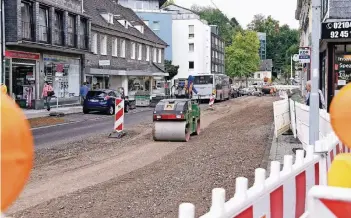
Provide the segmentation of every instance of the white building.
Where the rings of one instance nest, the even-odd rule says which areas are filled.
[[[200,19],[199,15],[188,9],[175,5],[171,5],[163,9],[172,13],[172,59],[172,63],[179,66],[178,75],[173,79],[185,79],[190,75],[207,74],[211,74],[211,29],[207,22]]]

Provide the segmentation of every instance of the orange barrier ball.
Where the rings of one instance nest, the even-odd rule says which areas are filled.
[[[1,92],[1,212],[8,208],[16,199],[19,195],[28,179],[33,165],[34,146],[33,137],[30,128],[30,126],[23,112],[9,96]]]
[[[344,144],[351,148],[351,83],[349,83],[349,84],[343,87],[334,97],[331,104],[330,109],[330,114],[331,124],[333,129],[335,133],[341,141]]]

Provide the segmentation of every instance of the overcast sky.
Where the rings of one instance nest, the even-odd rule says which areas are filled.
[[[287,24],[293,28],[298,28],[298,21],[295,20],[295,12],[297,0],[213,0],[217,7],[222,11],[230,18],[235,17],[242,26],[246,28],[247,24],[252,20],[255,14],[262,14],[266,16],[271,15],[275,19],[280,21],[280,24]],[[189,8],[194,4],[205,6],[213,6],[210,0],[174,0],[177,5]]]

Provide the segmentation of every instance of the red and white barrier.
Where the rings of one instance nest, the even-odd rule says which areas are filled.
[[[209,107],[212,108],[213,108],[213,105],[215,101],[215,95],[211,95],[209,103]]]
[[[124,128],[124,100],[122,99],[116,99],[115,102],[115,117],[114,130],[119,133],[120,132],[122,132]]]
[[[248,180],[243,177],[236,178],[236,192],[233,197],[227,202],[225,202],[225,190],[221,188],[212,189],[212,205],[209,212],[202,216],[202,218],[212,217],[221,218],[237,217],[241,218],[282,217],[298,217],[303,216],[307,208],[307,196],[310,189],[316,185],[326,185],[327,181],[327,171],[333,158],[339,153],[344,152],[349,152],[350,150],[340,144],[335,134],[329,134],[326,138],[317,142],[315,146],[308,146],[306,150],[306,155],[304,158],[304,150],[297,150],[295,161],[293,164],[293,157],[289,155],[284,156],[284,163],[282,172],[280,169],[280,163],[276,161],[271,162],[270,176],[266,180],[266,170],[260,168],[255,170],[255,178],[254,185],[248,189]],[[195,218],[195,208],[192,204],[186,203],[179,206],[179,218]],[[321,152],[326,153],[315,153],[315,150]]]

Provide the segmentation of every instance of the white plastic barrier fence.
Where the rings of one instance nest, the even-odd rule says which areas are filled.
[[[308,211],[302,217],[309,218],[317,218],[321,217],[326,218],[343,218],[350,217],[351,203],[351,189],[345,188],[332,187],[324,186],[315,186],[309,191],[308,196]]]
[[[288,130],[289,130],[291,122],[290,119],[290,114],[289,103],[288,99],[286,99],[282,100],[273,102],[274,123],[274,131],[276,139],[279,135],[280,135]]]
[[[350,149],[341,145],[335,134],[331,133],[322,140],[316,142],[315,148],[319,151],[328,151],[326,156],[318,154],[314,154],[314,146],[307,146],[306,156],[304,158],[304,151],[299,149],[296,153],[296,158],[293,164],[293,156],[287,155],[284,158],[284,165],[282,171],[280,169],[280,163],[276,161],[272,161],[270,175],[266,179],[266,170],[260,168],[255,170],[255,178],[254,185],[248,189],[248,179],[242,177],[236,178],[236,191],[233,197],[229,201],[225,202],[225,198],[226,194],[224,189],[220,188],[213,189],[212,194],[212,204],[209,212],[200,218],[230,218],[234,217],[239,218],[283,217],[285,218],[300,217],[306,212],[306,198],[309,191],[314,185],[326,185],[327,177],[327,171],[334,156],[341,152],[350,152]],[[189,203],[179,205],[179,218],[195,218],[195,206]]]
[[[296,89],[300,89],[300,86],[290,85],[275,85],[274,87],[278,90],[289,90]]]
[[[295,139],[297,136],[296,119],[295,100],[294,102],[292,99],[289,99],[290,112],[291,128],[292,131],[293,133]]]

